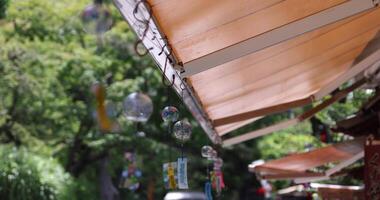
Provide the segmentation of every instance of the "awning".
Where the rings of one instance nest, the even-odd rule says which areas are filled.
[[[307,191],[314,190],[316,190],[322,199],[342,199],[347,200],[364,199],[364,187],[362,186],[351,186],[335,185],[315,183],[311,183],[307,186],[303,185],[304,184],[296,185],[283,189],[280,190],[276,193],[282,197],[286,197],[291,198],[293,193],[296,197],[300,196]],[[303,196],[307,196],[306,194]]]
[[[351,117],[347,119],[340,121],[336,123],[336,127],[331,130],[337,132],[341,132],[345,134],[350,135],[354,137],[362,136],[366,136],[377,133],[380,127],[379,118],[378,114],[380,110],[380,92],[378,91],[369,101],[364,104],[358,113]]]
[[[138,35],[170,82],[175,77],[173,88],[179,92],[185,87],[184,101],[210,138],[216,143],[221,143],[221,137],[229,132],[267,115],[281,112],[320,100],[343,84],[375,64],[380,60],[380,12],[373,0],[307,0],[301,3],[297,0],[258,0],[246,1],[226,0],[222,1],[204,0],[149,0],[148,2],[131,0],[114,0],[116,5],[128,22]],[[264,131],[261,135],[286,127],[284,125]],[[176,63],[168,63],[166,59],[169,55]],[[294,120],[285,125],[296,124],[298,120]],[[254,137],[246,137],[244,141]],[[181,78],[187,78],[182,83]],[[145,32],[147,23],[149,28]]]
[[[360,159],[364,156],[364,146],[365,138],[358,138],[353,140],[340,143],[321,148],[307,152],[291,155],[280,159],[269,161],[263,164],[255,166],[249,166],[249,170],[257,174],[261,179],[269,179],[280,180],[291,179],[298,183],[328,179],[330,176]],[[322,169],[316,170],[316,168],[325,167],[326,164],[333,164],[335,167],[323,170]]]

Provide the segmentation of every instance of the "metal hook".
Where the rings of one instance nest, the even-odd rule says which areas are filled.
[[[172,62],[170,56],[169,58],[169,54],[166,54],[166,56],[164,68],[162,76],[162,82],[164,85],[169,87],[174,85],[175,80],[175,76],[176,75],[172,74],[172,82],[170,84],[166,84],[165,81],[165,76],[167,67],[168,61],[171,62]]]
[[[168,84],[166,84],[165,79],[165,74],[163,74],[162,77],[162,82],[165,86],[170,87],[172,87],[174,85],[175,81],[175,76],[176,75],[172,74],[172,79],[170,83]]]
[[[149,4],[146,0],[141,0],[137,2],[133,11],[133,15],[136,20],[144,24],[149,24],[150,19],[151,20],[153,12],[152,14],[152,11],[151,6]],[[145,4],[145,8],[146,8],[149,14],[148,19],[142,19],[138,18],[136,14],[138,13],[138,11],[140,4]]]
[[[141,57],[146,55],[150,52],[149,51],[153,49],[153,47],[149,48],[142,53],[141,54],[138,50],[138,46],[140,45],[144,45],[143,44],[142,40],[137,40],[134,46],[134,47],[136,54],[137,54]]]
[[[164,46],[162,46],[161,50],[158,54],[159,56],[163,55],[161,54],[164,53],[165,47],[167,47],[167,45],[165,42]],[[167,54],[168,57],[170,55],[170,51],[168,56]]]

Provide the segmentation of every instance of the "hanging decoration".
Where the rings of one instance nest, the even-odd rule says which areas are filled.
[[[213,200],[212,194],[212,190],[211,188],[212,186],[210,180],[207,180],[205,184],[205,188],[204,191],[206,196],[206,200]]]
[[[188,186],[187,169],[187,158],[185,157],[179,157],[177,163],[177,168],[178,184],[178,188],[181,189],[186,189],[190,188]]]
[[[207,160],[212,160],[216,158],[217,154],[217,153],[211,146],[205,145],[207,146],[203,146],[201,150],[201,153],[202,157],[209,159]]]
[[[223,165],[223,160],[220,158],[218,157],[213,160],[214,164],[214,168],[211,174],[211,178],[213,187],[216,191],[217,196],[220,196],[223,188],[225,188],[225,187],[222,170],[221,169]]]
[[[144,122],[148,121],[148,120],[151,115],[153,111],[153,105],[152,101],[149,96],[146,95],[140,92],[134,92],[126,97],[123,103],[126,118],[134,122]]]
[[[182,143],[183,143],[189,140],[191,136],[192,132],[192,128],[190,123],[186,120],[183,120],[179,121],[174,124],[173,131],[175,138],[181,142]]]
[[[177,108],[173,106],[167,106],[162,110],[161,115],[161,116],[164,122],[166,122],[173,123],[177,121],[179,117],[179,112]]]
[[[170,162],[168,163],[164,163],[163,166],[163,177],[164,185],[166,189],[177,189],[178,176],[176,175],[177,169],[177,162]]]
[[[117,114],[116,113],[116,109],[114,105],[110,103],[108,104],[105,103],[106,95],[106,90],[104,86],[100,83],[96,83],[92,85],[91,90],[95,97],[96,101],[96,106],[95,117],[97,121],[100,131],[105,133],[112,132],[116,132],[120,131],[120,126],[115,119]]]
[[[208,200],[212,200],[212,195],[208,195],[211,194],[211,188],[210,184],[215,189],[217,196],[220,196],[223,188],[225,187],[222,170],[223,162],[223,161],[219,156],[218,158],[217,152],[210,146],[206,145],[202,147],[201,152],[202,157],[207,158],[208,161],[212,161],[213,163],[213,169],[210,173],[209,166],[209,164],[207,164],[207,179],[205,185],[205,192],[207,199]]]
[[[124,159],[126,160],[127,164],[126,168],[122,171],[120,184],[119,185],[120,188],[126,188],[132,191],[133,191],[137,190],[140,186],[139,178],[140,179],[142,175],[141,169],[140,171],[137,167],[137,158],[136,153],[127,151],[124,154]]]
[[[207,146],[203,146],[201,150],[201,154],[203,158],[207,158],[207,173],[206,173],[207,178],[205,184],[204,192],[207,200],[212,200],[212,189],[211,176],[209,166],[209,161],[214,159],[216,156],[216,152],[211,146],[205,145]]]
[[[108,10],[102,3],[101,1],[97,0],[92,4],[87,6],[82,12],[80,17],[85,31],[90,34],[101,35],[111,29],[113,22],[111,14]]]

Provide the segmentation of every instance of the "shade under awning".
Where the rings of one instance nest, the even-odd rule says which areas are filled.
[[[122,12],[129,23],[143,40],[144,44],[158,63],[161,69],[166,69],[162,52],[170,53],[172,48],[177,65],[168,64],[169,68],[177,69],[180,77],[187,78],[186,84],[192,99],[202,112],[196,117],[198,121],[209,121],[209,126],[201,125],[209,135],[214,134],[218,137],[270,114],[286,111],[292,108],[306,105],[327,95],[349,79],[360,73],[380,59],[380,9],[376,8],[373,0],[307,0],[300,4],[298,0],[258,0],[246,1],[226,0],[222,1],[208,0],[148,0],[149,5],[142,6],[132,0],[123,1],[115,0],[116,4]],[[148,20],[151,28],[146,37],[142,36],[144,25],[141,20],[148,15],[150,10],[154,20]],[[365,61],[359,70],[352,70],[360,61]],[[171,73],[164,72],[167,78],[171,79]],[[370,62],[365,60],[372,55]],[[179,84],[174,81],[178,91]]]
[[[321,148],[307,152],[291,155],[280,159],[269,161],[263,164],[256,166],[250,166],[249,170],[255,173],[264,179],[274,179],[278,180],[285,179],[293,179],[301,182],[306,179],[321,178],[327,178],[336,172],[358,160],[364,156],[364,146],[365,138],[358,138],[353,140],[340,143]],[[316,172],[312,170],[330,163],[334,163],[335,167],[322,171]]]

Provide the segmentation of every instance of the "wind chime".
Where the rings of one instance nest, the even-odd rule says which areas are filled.
[[[103,0],[94,0],[93,4],[88,5],[82,12],[80,16],[84,29],[86,33],[96,35],[98,40],[98,48],[103,45],[103,35],[112,28],[113,22],[110,11],[103,5]],[[149,96],[141,92],[135,92],[130,94],[124,99],[123,104],[125,117],[129,120],[135,123],[137,131],[136,136],[145,136],[144,132],[140,130],[140,124],[147,122],[153,111],[153,103]],[[104,85],[100,83],[93,84],[93,85],[91,90],[95,96],[96,102],[96,107],[95,116],[98,125],[101,132],[106,133],[117,132],[121,129],[119,124],[116,120],[117,114],[114,104],[106,103],[106,89]],[[127,163],[126,168],[122,170],[120,185],[121,188],[127,188],[133,191],[139,188],[139,179],[143,173],[138,169],[137,165],[136,152],[124,152],[124,158]]]
[[[169,106],[167,106],[162,110],[161,115],[163,121],[167,124],[169,137],[173,134],[176,139],[180,142],[181,150],[181,155],[176,162],[171,162],[171,152],[169,152],[170,156],[169,155],[170,162],[164,163],[163,166],[163,176],[164,184],[166,189],[188,189],[187,170],[187,159],[184,155],[184,143],[190,139],[192,131],[192,127],[190,123],[186,119],[178,121],[179,117],[179,113],[178,109],[170,104],[170,99],[169,92],[167,92],[167,98],[168,98]],[[169,91],[169,88],[173,85],[166,85],[164,81],[164,77],[162,77],[163,82],[167,87],[167,91]],[[173,78],[172,83],[174,83],[174,76]],[[183,96],[183,90],[182,92],[182,98]],[[171,151],[171,149],[168,150]]]
[[[94,0],[93,4],[88,5],[82,12],[80,16],[83,26],[85,32],[91,34],[96,35],[97,39],[98,48],[102,47],[103,45],[103,36],[107,31],[111,29],[113,22],[111,14],[109,10],[104,6],[103,1],[104,0]]]
[[[135,152],[131,151],[125,151],[124,156],[124,158],[127,163],[126,168],[123,169],[119,186],[121,188],[126,188],[132,191],[136,191],[140,186],[139,178],[140,179],[142,175],[142,171],[138,169],[137,164],[137,156]]]
[[[225,188],[224,180],[222,171],[223,161],[219,156],[218,158],[217,152],[210,146],[207,145],[202,147],[201,152],[202,157],[206,158],[207,160],[207,179],[205,185],[205,192],[207,199],[208,200],[212,200],[212,188],[214,188],[217,196],[220,196],[223,188]],[[209,162],[211,161],[213,165],[213,168],[210,172],[210,166]]]
[[[178,109],[170,103],[170,98],[168,93],[168,105],[162,110],[161,115],[163,122],[167,124],[169,136],[173,135],[180,144],[181,155],[174,163],[170,155],[169,162],[163,164],[163,180],[166,189],[188,189],[187,166],[188,161],[184,153],[184,143],[190,139],[192,132],[192,127],[188,120],[179,120],[180,115]],[[146,135],[139,128],[141,123],[147,122],[153,111],[153,103],[149,96],[141,92],[134,92],[127,96],[123,102],[124,112],[127,119],[135,123],[137,128],[137,135]],[[81,16],[85,31],[92,34],[96,34],[101,44],[103,34],[111,28],[112,24],[112,20],[109,11],[103,7],[101,0],[95,0],[93,4],[86,7]],[[205,185],[205,193],[208,200],[212,200],[212,187],[215,191],[217,196],[221,195],[222,190],[225,186],[222,172],[223,160],[219,158],[216,151],[211,146],[203,146],[201,155],[209,162],[212,161],[212,169],[210,172],[210,163],[207,164],[207,179]],[[141,171],[137,168],[136,154],[128,151],[124,153],[124,158],[128,163],[127,168],[122,171],[122,175],[120,187],[129,189],[133,191],[139,188],[139,179],[142,175]],[[106,132],[110,131],[114,131],[118,124],[112,121],[105,105],[105,89],[100,85],[94,85],[93,90],[97,100],[97,113],[100,129]],[[141,39],[135,43],[135,50],[138,55],[142,56],[146,55],[148,51],[141,53],[140,47],[149,29],[149,22],[153,16],[149,15],[148,19],[142,20],[135,17],[137,21],[142,22],[145,26]],[[173,74],[173,79],[170,85],[165,84],[165,77],[166,65],[169,61],[173,65],[172,50],[168,45],[161,48],[161,53],[165,53],[166,57],[166,61],[164,71],[162,77],[163,84],[167,86],[167,92],[174,83],[175,77]],[[181,97],[184,98],[184,80],[181,80]],[[134,13],[138,11],[138,6],[145,1],[141,1],[135,5]],[[164,50],[165,47],[169,50],[168,55]]]

